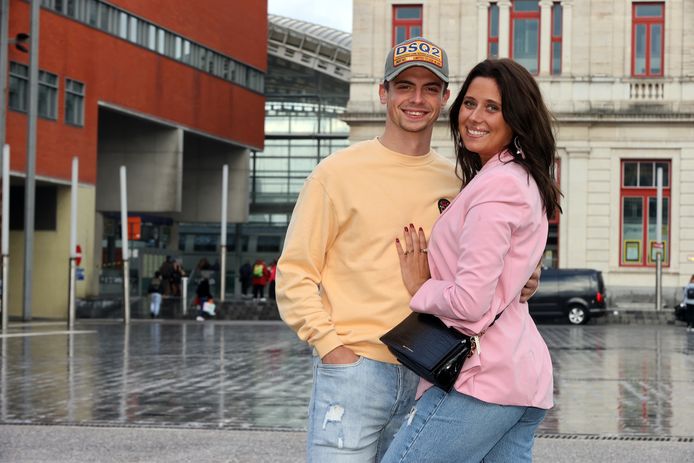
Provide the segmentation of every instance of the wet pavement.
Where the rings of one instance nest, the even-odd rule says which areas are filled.
[[[289,431],[304,430],[311,382],[310,349],[280,322],[172,322],[135,322],[127,329],[120,323],[79,322],[74,332],[67,334],[63,323],[12,324],[7,335],[1,337],[0,390],[0,424],[78,424],[82,425]],[[550,349],[555,369],[555,405],[537,432],[546,435],[642,436],[679,437],[685,442],[694,442],[694,334],[679,326],[593,325],[583,326],[539,325]]]

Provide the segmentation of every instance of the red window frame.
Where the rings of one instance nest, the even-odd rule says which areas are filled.
[[[560,75],[562,70],[562,46],[563,24],[563,18],[562,16],[563,8],[560,2],[554,2],[552,5],[550,26],[551,30],[550,59],[550,74],[555,75]],[[555,35],[554,26],[557,14],[561,15],[559,16],[560,25],[559,35]],[[559,56],[555,56],[555,44],[559,43]],[[559,68],[558,73],[554,71],[556,60],[558,60]]]
[[[620,219],[619,244],[620,248],[619,257],[619,267],[650,268],[655,267],[656,263],[649,258],[651,251],[648,238],[649,204],[649,199],[657,196],[657,187],[625,186],[624,179],[625,163],[652,163],[656,162],[668,164],[668,185],[663,187],[663,198],[667,198],[668,216],[668,231],[667,236],[662,236],[665,241],[663,267],[669,269],[671,260],[671,242],[670,237],[672,229],[672,202],[671,198],[672,178],[672,162],[668,159],[622,159],[620,165]],[[626,262],[625,257],[625,242],[623,234],[624,214],[624,198],[640,198],[642,202],[642,213],[643,229],[640,243],[639,256],[639,262]],[[656,175],[654,170],[653,175]]]
[[[397,35],[396,31],[398,27],[405,27],[405,40],[417,36],[412,34],[412,28],[418,26],[420,31],[419,36],[423,35],[423,31],[422,27],[423,21],[423,9],[421,4],[400,4],[392,6],[392,46],[397,45]],[[399,8],[419,8],[419,18],[413,19],[397,19],[397,13]]]
[[[487,58],[498,58],[499,36],[499,8],[497,2],[491,2],[488,7],[488,26],[487,49]],[[492,34],[492,8],[496,8],[496,34],[494,37]],[[497,53],[495,54],[492,53],[492,45],[496,43]]]
[[[631,71],[632,77],[662,77],[664,74],[664,55],[665,25],[664,20],[665,6],[665,2],[632,2],[632,32],[631,63]],[[646,25],[646,42],[645,46],[646,54],[645,73],[641,74],[636,74],[636,30],[639,25]],[[653,25],[661,25],[660,73],[651,73],[651,38]],[[648,17],[636,17],[636,9],[640,6],[660,6],[661,10],[661,15]]]
[[[514,45],[513,41],[514,37],[514,24],[516,19],[536,19],[538,23],[537,44],[537,68],[536,72],[530,72],[534,75],[538,75],[540,68],[540,45],[541,13],[539,6],[539,1],[537,11],[515,11],[516,2],[512,2],[512,5],[510,13],[510,54],[512,59],[515,59],[513,55],[514,49]]]

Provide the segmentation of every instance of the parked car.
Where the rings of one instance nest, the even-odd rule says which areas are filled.
[[[606,314],[606,292],[601,272],[593,269],[567,269],[543,268],[540,280],[540,286],[538,290],[528,303],[531,316],[539,318],[546,317],[565,318],[569,323],[577,325],[585,323],[592,317],[598,317]]]

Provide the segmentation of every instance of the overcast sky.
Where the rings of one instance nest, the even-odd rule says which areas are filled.
[[[352,29],[352,0],[268,0],[268,13],[275,14],[327,26],[351,33]]]

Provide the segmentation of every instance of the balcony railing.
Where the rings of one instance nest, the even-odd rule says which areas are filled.
[[[629,96],[630,100],[645,101],[660,101],[664,99],[664,82],[660,81],[635,81],[629,83]]]

